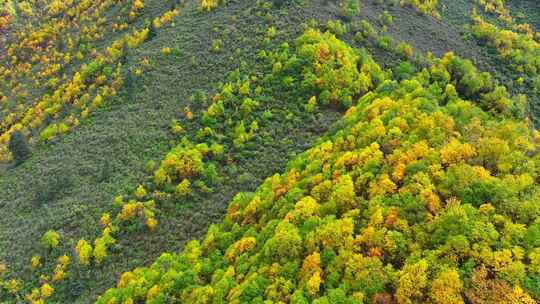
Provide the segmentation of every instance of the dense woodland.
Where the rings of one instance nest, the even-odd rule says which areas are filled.
[[[0,228],[0,302],[5,303],[248,303],[335,304],[341,303],[530,304],[540,302],[540,156],[538,152],[540,109],[540,5],[531,0],[247,0],[102,0],[98,1],[0,0],[0,215],[4,222]]]

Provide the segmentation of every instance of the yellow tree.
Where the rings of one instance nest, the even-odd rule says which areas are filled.
[[[210,11],[217,7],[218,5],[218,0],[201,0],[201,9],[205,11]]]
[[[431,297],[433,301],[437,304],[463,304],[464,302],[460,294],[461,293],[462,285],[458,272],[454,269],[450,269],[442,272],[439,275],[432,283],[431,290]]]
[[[426,260],[421,260],[414,264],[405,266],[402,274],[398,281],[398,287],[396,291],[396,299],[399,304],[409,304],[421,302],[424,296],[424,289],[427,285],[427,276],[428,264]]]
[[[80,263],[84,265],[89,265],[90,261],[92,257],[92,251],[93,251],[92,247],[86,240],[82,239],[78,241],[78,242],[75,249],[77,254],[79,258]]]

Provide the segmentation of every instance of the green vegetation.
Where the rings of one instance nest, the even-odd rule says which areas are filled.
[[[540,44],[535,40],[533,35],[528,33],[517,33],[510,30],[502,30],[491,24],[485,21],[479,16],[474,16],[475,23],[472,30],[475,37],[486,42],[492,47],[496,48],[502,59],[510,64],[517,72],[526,74],[527,76],[538,77],[540,66],[539,55],[540,57]]]
[[[132,1],[127,17],[119,15],[106,16],[108,12],[116,10],[122,4],[112,0],[102,2],[82,1],[74,2],[51,1],[37,17],[28,2],[19,3],[29,9],[21,9],[19,18],[35,18],[38,23],[28,22],[18,30],[11,33],[15,38],[1,50],[6,54],[0,66],[0,89],[1,111],[5,117],[0,123],[0,162],[6,162],[14,158],[7,146],[13,132],[19,132],[32,142],[37,134],[41,141],[48,141],[76,126],[92,112],[103,104],[104,99],[115,96],[122,85],[121,60],[124,52],[137,47],[151,37],[149,35],[150,29],[171,22],[173,17],[180,13],[174,8],[151,20],[150,26],[145,25],[139,30],[133,23],[144,6],[141,0]],[[105,39],[100,27],[108,27],[113,33],[113,37],[120,36],[108,45],[99,49],[94,46]]]
[[[400,0],[401,5],[408,5],[413,7],[420,12],[424,14],[428,14],[438,18],[439,14],[437,10],[437,7],[439,0]]]
[[[0,218],[0,302],[5,303],[407,303],[536,303],[540,301],[540,239],[537,141],[540,104],[537,15],[522,8],[529,6],[508,1],[476,0],[401,1],[393,0],[322,0],[266,1],[208,0],[0,1]]]
[[[30,153],[30,149],[29,149],[27,141],[23,134],[19,132],[13,132],[11,136],[9,141],[8,148],[12,156],[15,163],[19,164],[29,157]]]
[[[529,130],[520,113],[510,109],[524,106],[510,103],[503,109],[496,100],[474,100],[463,96],[477,96],[479,91],[485,91],[484,96],[497,92],[490,84],[473,85],[478,75],[468,62],[449,54],[413,77],[399,82],[379,79],[379,88],[367,94],[355,81],[327,85],[326,81],[347,66],[310,59],[329,58],[337,51],[347,63],[354,52],[330,35],[309,30],[297,40],[297,51],[287,56],[295,61],[307,57],[299,77],[289,71],[280,75],[281,82],[290,82],[296,76],[304,79],[297,88],[319,91],[316,96],[336,96],[347,105],[351,93],[362,97],[349,108],[334,134],[321,139],[318,144],[290,162],[285,173],[269,177],[256,191],[237,194],[229,205],[226,217],[220,224],[212,225],[203,241],[191,241],[181,254],[164,254],[150,267],[137,269],[123,274],[117,288],[108,290],[97,303],[119,303],[127,301],[154,303],[176,301],[194,303],[259,303],[289,299],[293,303],[369,303],[394,299],[399,303],[425,302],[444,303],[464,303],[464,299],[478,303],[534,303],[534,289],[527,292],[525,281],[537,279],[536,260],[538,253],[535,234],[540,206],[536,198],[539,190],[532,178],[537,175],[538,158],[528,156],[535,148],[534,139],[538,134]],[[373,69],[353,64],[347,74],[351,75]],[[324,73],[311,76],[313,67]],[[329,88],[336,88],[335,93],[326,93]],[[467,100],[483,105],[484,110]]]

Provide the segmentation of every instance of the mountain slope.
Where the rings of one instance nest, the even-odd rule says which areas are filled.
[[[462,98],[471,93],[461,67],[467,62],[449,54],[434,62],[431,68],[401,82],[384,81],[376,91],[365,94],[347,111],[336,130],[290,162],[286,172],[269,177],[256,191],[236,194],[222,223],[211,226],[203,242],[191,241],[180,254],[163,254],[151,267],[137,269],[123,274],[116,288],[108,291],[97,303],[141,302],[152,303],[180,302],[195,303],[262,303],[266,301],[298,303],[464,303],[464,299],[474,303],[535,303],[534,297],[538,298],[537,258],[538,190],[534,180],[538,173],[538,156],[528,156],[536,147],[533,141],[538,132],[531,132],[514,108],[524,106],[516,104],[502,110],[498,104],[477,100],[485,110]],[[299,77],[300,83],[313,81],[315,86],[322,85],[334,73],[340,74],[354,56],[353,50],[345,48],[331,35],[308,30],[296,42],[296,53],[280,58],[285,66],[293,66],[299,58],[305,69],[297,76],[286,69],[280,77]],[[336,84],[333,88],[343,93],[338,102],[357,92],[353,81],[349,87]],[[441,70],[451,75],[449,79],[440,78]],[[366,71],[366,67],[357,62],[358,70]],[[342,62],[343,66],[335,65],[333,60]],[[482,90],[490,91],[488,84]]]
[[[42,273],[55,289],[51,302],[89,302],[114,283],[121,273],[140,265],[147,265],[162,253],[180,250],[188,239],[203,237],[209,224],[221,219],[231,198],[236,192],[253,190],[265,178],[283,169],[287,159],[311,146],[315,140],[329,128],[332,133],[343,127],[343,123],[331,126],[359,96],[329,106],[317,100],[311,104],[312,92],[285,86],[289,80],[269,82],[263,78],[280,70],[269,64],[260,51],[273,52],[285,42],[293,45],[293,40],[308,24],[332,31],[354,46],[367,48],[388,76],[391,68],[396,79],[408,78],[431,62],[421,52],[431,51],[439,57],[449,50],[471,60],[482,70],[493,74],[493,85],[515,79],[492,51],[461,34],[467,31],[460,27],[471,22],[469,9],[457,12],[459,3],[440,1],[455,19],[450,20],[441,8],[442,20],[420,15],[412,8],[363,1],[360,5],[360,13],[349,21],[343,18],[340,5],[331,1],[311,1],[300,4],[287,3],[278,8],[265,1],[227,1],[208,13],[201,11],[199,1],[189,1],[177,7],[180,14],[169,24],[158,29],[155,37],[128,52],[127,61],[120,69],[124,84],[116,96],[107,101],[67,134],[60,134],[51,141],[37,142],[33,146],[33,155],[21,165],[8,170],[0,178],[0,214],[4,220],[0,224],[0,260],[6,262],[11,276],[20,279],[20,299],[31,293],[33,287],[43,286]],[[154,174],[175,147],[185,145],[190,151],[195,147],[203,156],[204,171],[189,182],[190,195],[177,197],[175,184],[159,189]],[[103,213],[108,213],[119,230],[112,233],[116,243],[107,245],[107,256],[99,263],[93,258],[89,266],[78,261],[77,243],[84,238],[93,247],[104,231],[99,221]],[[208,116],[215,97],[229,84],[236,90],[248,82],[248,97],[259,104],[244,105],[245,95],[224,106],[224,114],[218,118]],[[177,2],[145,1],[145,7],[135,26],[141,27]],[[144,202],[151,199],[157,204],[144,207],[144,215],[125,222],[116,219],[133,200]],[[65,253],[72,258],[64,281],[50,282],[59,258]],[[51,228],[61,234],[60,246],[51,251],[40,244],[40,237]],[[409,42],[415,49],[411,58],[396,49],[397,42]],[[378,32],[371,36],[358,22],[367,19]],[[33,271],[30,262],[32,256],[39,256],[41,266]],[[474,94],[462,97],[476,102],[489,99]],[[220,146],[225,150],[220,156],[207,149]],[[344,31],[326,20],[342,20]],[[140,184],[149,195],[140,197],[136,194]],[[521,285],[530,292],[534,277]],[[157,229],[148,227],[148,219],[157,220]],[[393,17],[391,22],[383,20],[385,10]],[[524,90],[508,87],[510,93],[520,93]],[[118,195],[123,195],[119,205],[113,203]],[[412,65],[404,74],[407,60]],[[501,97],[493,96],[488,104]],[[257,94],[258,86],[264,89]]]

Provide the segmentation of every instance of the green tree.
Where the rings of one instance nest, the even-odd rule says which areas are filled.
[[[42,243],[44,247],[50,250],[56,248],[59,244],[60,240],[60,236],[59,233],[53,230],[49,230],[43,235],[42,239]]]
[[[16,165],[20,164],[29,157],[31,153],[28,144],[26,137],[19,131],[14,131],[11,135],[8,145],[8,147],[12,155]]]

